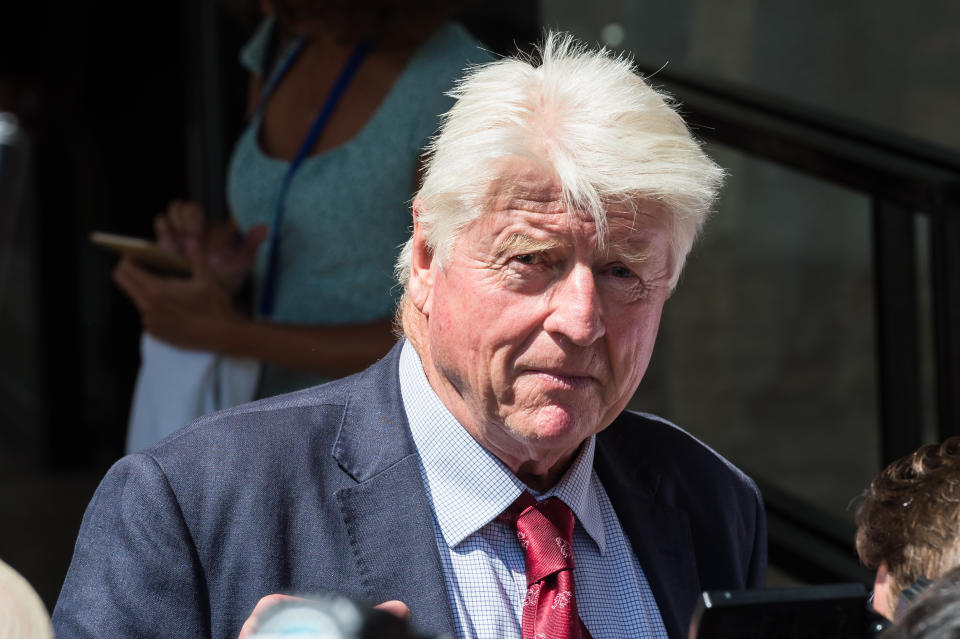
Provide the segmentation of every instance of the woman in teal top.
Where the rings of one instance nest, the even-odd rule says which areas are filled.
[[[194,264],[194,276],[188,281],[164,280],[123,261],[114,278],[138,305],[146,329],[161,339],[180,346],[256,358],[264,362],[259,397],[289,391],[361,369],[385,353],[393,342],[391,322],[398,291],[393,286],[393,264],[410,228],[409,200],[415,190],[419,154],[453,100],[445,95],[467,65],[491,58],[461,26],[436,18],[435,3],[386,2],[391,12],[335,10],[276,1],[277,18],[296,38],[281,42],[272,71],[261,77],[274,22],[268,17],[240,55],[251,74],[250,122],[235,146],[230,165],[227,192],[233,219],[229,228],[207,228],[199,205],[175,201],[156,223],[159,242],[188,256]],[[250,316],[237,310],[230,298],[251,270],[260,312]]]

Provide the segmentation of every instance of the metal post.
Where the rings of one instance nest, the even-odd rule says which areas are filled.
[[[225,161],[223,155],[223,96],[221,88],[222,81],[219,56],[220,38],[217,3],[210,0],[188,0],[182,3],[184,20],[186,72],[188,77],[185,108],[187,124],[186,134],[188,198],[204,203],[209,219],[224,219],[226,215],[225,190]]]
[[[930,227],[931,262],[933,283],[934,345],[935,354],[938,425],[938,430],[941,440],[960,433],[960,210],[943,210],[932,216]]]
[[[873,264],[875,292],[879,398],[880,406],[880,439],[881,465],[885,465],[922,445],[922,410],[920,389],[918,324],[916,278],[917,273],[913,213],[904,207],[877,199],[873,202]]]

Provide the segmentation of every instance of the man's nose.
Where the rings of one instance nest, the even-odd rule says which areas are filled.
[[[578,265],[572,268],[561,281],[557,282],[549,316],[543,326],[549,333],[562,335],[575,344],[581,346],[589,346],[605,334],[605,328],[600,297],[594,273],[589,267]]]

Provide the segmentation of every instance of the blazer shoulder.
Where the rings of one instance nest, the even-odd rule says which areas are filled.
[[[396,370],[399,348],[395,348],[388,356],[361,372],[329,383],[257,401],[220,411],[199,418],[143,452],[172,477],[195,477],[205,471],[222,481],[231,475],[248,482],[257,471],[267,478],[308,466],[333,469],[337,463],[333,452],[345,441],[368,441],[354,431],[382,428],[384,413],[397,414],[396,405],[401,403]],[[396,439],[383,443],[384,447],[402,448],[403,438],[398,435]]]
[[[638,473],[648,475],[655,484],[661,488],[671,485],[703,488],[714,484],[714,489],[727,491],[731,488],[745,496],[762,502],[760,493],[755,483],[748,475],[712,448],[679,426],[661,417],[647,413],[625,411],[604,431],[598,435],[598,448],[611,465],[634,469]]]
[[[334,430],[349,399],[354,380],[348,378],[330,383],[260,400],[215,412],[198,418],[143,452],[149,455],[161,458],[186,446],[195,449],[201,441],[220,447],[235,445],[247,447],[255,444],[262,438],[267,439],[272,447],[282,444],[285,432],[298,433],[300,439],[318,426],[323,426],[323,432]]]
[[[210,445],[221,449],[233,446],[246,449],[261,443],[272,449],[283,447],[284,441],[296,447],[309,440],[332,440],[337,434],[344,412],[360,388],[369,384],[368,378],[389,363],[382,360],[364,371],[320,385],[258,400],[218,411],[199,417],[143,452],[160,460],[189,448],[196,452],[199,446]]]

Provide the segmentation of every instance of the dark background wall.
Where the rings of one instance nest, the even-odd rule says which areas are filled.
[[[126,412],[137,363],[138,318],[129,303],[116,292],[108,277],[114,260],[90,247],[85,238],[91,230],[104,229],[144,236],[150,233],[151,217],[172,195],[185,193],[185,83],[181,10],[175,3],[133,19],[129,5],[114,3],[46,3],[6,3],[0,23],[0,110],[14,113],[20,121],[26,155],[16,155],[26,164],[24,196],[16,210],[0,210],[6,221],[0,251],[7,267],[0,285],[0,513],[0,558],[28,577],[51,607],[63,577],[82,512],[101,473],[121,453]]]

